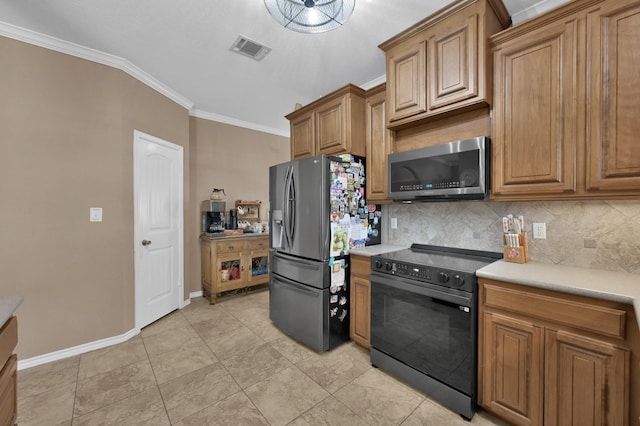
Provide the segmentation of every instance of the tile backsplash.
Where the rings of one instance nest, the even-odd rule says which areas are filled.
[[[386,229],[386,243],[407,246],[416,243],[502,252],[502,217],[508,214],[524,215],[526,231],[529,235],[529,259],[533,261],[640,274],[640,201],[606,201],[497,202],[484,202],[480,201],[395,204],[383,207],[386,218],[397,218],[398,229]],[[547,240],[532,239],[532,222],[545,222],[547,230]]]

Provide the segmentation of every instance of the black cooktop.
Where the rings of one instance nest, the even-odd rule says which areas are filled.
[[[502,258],[504,253],[435,246],[431,245],[413,244],[410,248],[382,254],[377,257],[392,262],[439,268],[445,268],[451,270],[473,274],[479,269]]]

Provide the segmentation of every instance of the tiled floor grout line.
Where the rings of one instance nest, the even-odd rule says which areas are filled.
[[[268,322],[268,308],[263,297],[252,299],[243,299],[258,292],[234,296],[226,306],[206,306],[200,301],[191,302],[194,306],[189,310],[177,311],[169,315],[179,316],[159,325],[152,331],[141,330],[139,337],[144,353],[144,359],[137,343],[125,348],[126,351],[135,350],[136,364],[144,360],[150,365],[154,385],[112,402],[106,405],[93,408],[96,402],[104,402],[104,398],[92,399],[80,403],[81,410],[92,407],[91,411],[75,417],[75,411],[79,401],[78,396],[82,397],[94,388],[93,383],[87,383],[85,390],[79,393],[81,371],[84,375],[93,373],[92,377],[96,376],[95,371],[102,371],[97,374],[106,374],[113,369],[127,367],[118,364],[129,359],[122,356],[130,352],[116,352],[116,357],[111,359],[112,353],[106,351],[107,359],[102,355],[90,358],[89,353],[78,355],[75,374],[69,370],[64,370],[67,378],[75,376],[75,383],[73,383],[73,400],[71,406],[70,420],[61,423],[56,420],[56,424],[66,425],[75,424],[77,419],[88,416],[97,411],[107,409],[112,406],[120,405],[124,401],[154,389],[160,395],[160,401],[154,396],[154,408],[156,415],[163,415],[171,425],[181,422],[193,416],[204,418],[218,412],[202,413],[216,406],[225,407],[224,403],[234,397],[239,398],[242,391],[242,399],[246,400],[246,406],[254,410],[256,416],[260,415],[263,421],[270,425],[277,424],[284,420],[287,425],[295,423],[308,421],[315,418],[320,414],[338,407],[331,407],[331,397],[338,401],[342,406],[340,410],[352,418],[355,422],[369,425],[379,423],[380,419],[388,417],[372,417],[370,409],[376,405],[369,406],[366,412],[362,410],[362,405],[353,403],[349,398],[343,399],[351,392],[351,388],[356,389],[366,383],[371,384],[374,377],[379,377],[371,372],[371,368],[365,368],[366,359],[362,350],[351,342],[346,342],[342,349],[335,348],[346,352],[333,355],[329,353],[316,355],[309,354],[297,346],[301,345],[283,341],[282,345],[277,341],[287,334],[278,333],[270,327],[265,327],[260,321]],[[167,404],[171,405],[175,398],[170,393],[167,400],[161,389],[160,378],[164,377],[164,384],[180,379],[184,375],[193,373],[199,369],[212,366],[218,364],[214,370],[226,375],[224,379],[228,386],[232,386],[228,391],[232,391],[233,386],[237,386],[238,391],[228,395],[219,394],[217,400],[213,398],[203,407],[194,412],[187,410],[171,411],[180,417],[176,422],[171,420],[170,411]],[[247,390],[259,383],[271,380],[282,371],[290,368],[295,369],[295,375],[290,377],[305,377],[302,381],[295,380],[292,382],[302,384],[308,380],[324,391],[326,395],[316,394],[321,400],[309,400],[314,404],[302,412],[291,411],[289,415],[296,415],[292,420],[285,420],[290,416],[268,418],[267,415],[273,416],[273,406],[265,405],[264,397],[252,390],[250,394]],[[168,345],[162,340],[164,336],[154,338],[174,329],[172,336],[178,335],[183,337],[177,341],[184,342],[194,340],[174,330],[183,326],[189,336],[192,332],[199,339],[198,344],[202,343],[203,347],[196,352],[188,348],[186,353],[202,354],[202,364],[208,362],[209,354],[216,362],[198,367],[190,372],[182,367],[167,370],[167,360],[177,359],[171,356],[165,357],[159,356],[176,349],[164,349],[171,347],[174,343]],[[420,397],[417,407],[405,406],[404,410],[397,412],[393,418],[400,424],[404,422],[411,423],[420,418],[426,419],[433,415],[435,419],[442,417],[441,421],[449,421],[453,424],[463,424],[452,415],[448,417],[445,411],[432,411],[436,414],[424,414],[433,412],[428,408],[421,406],[430,399],[412,387],[390,376],[393,381],[405,386]],[[249,331],[256,339],[250,338],[251,344],[247,344],[245,349],[244,339],[236,342],[243,342],[241,346],[235,346],[236,341],[232,339],[218,345],[216,338],[219,332],[226,334],[234,331],[226,329],[226,319],[208,334],[202,334],[207,332],[207,326],[196,327],[199,323],[212,321],[213,325],[221,313],[230,317],[230,322],[237,322]],[[332,365],[343,360],[347,361],[348,365],[337,371],[344,371],[347,375],[337,376],[330,376],[324,369],[318,370],[318,366]],[[242,368],[238,370],[238,365],[243,366],[241,360],[243,356],[248,357],[251,351],[255,351],[247,361],[251,363],[261,359],[262,354],[268,354],[267,363],[246,364],[251,366],[246,370]],[[38,386],[51,386],[37,383],[37,375],[34,384],[30,385],[32,390],[38,390]],[[252,383],[251,372],[258,373],[257,382]],[[215,352],[207,341],[214,343],[220,355]],[[70,395],[72,386],[68,386],[65,395]],[[229,362],[223,362],[222,357],[226,360],[237,357],[239,358]],[[375,419],[374,423],[367,421],[364,416]],[[389,386],[388,381],[382,381],[386,390]],[[147,376],[147,385],[151,385],[151,376]],[[110,360],[104,364],[95,364],[96,361],[102,362],[104,360]],[[267,319],[263,319],[265,308],[267,313]],[[154,352],[153,362],[149,350]],[[49,376],[48,383],[56,376]],[[250,395],[260,398],[257,400],[252,399]],[[480,424],[485,425],[484,420],[479,420]],[[174,376],[179,371],[187,371]],[[50,390],[46,389],[35,396]],[[342,399],[336,396],[341,392]],[[104,372],[100,367],[109,369]],[[367,375],[364,382],[360,379]],[[252,370],[257,366],[262,369]],[[263,346],[268,349],[257,349]],[[90,380],[87,376],[82,380]],[[83,369],[83,360],[84,356],[85,365]],[[228,347],[233,352],[227,352]],[[245,388],[240,384],[245,382]],[[97,388],[101,390],[112,388]],[[159,347],[164,350],[158,352]],[[235,353],[238,348],[241,352]],[[277,362],[279,367],[274,368]],[[191,381],[185,382],[188,386]],[[162,409],[159,403],[162,400]],[[56,419],[61,418],[59,413]],[[89,418],[96,419],[95,415]],[[281,401],[277,398],[273,401]],[[34,396],[30,394],[27,398]],[[245,331],[246,336],[250,335]],[[228,402],[233,404],[238,402]]]
[[[152,363],[144,337],[141,331],[140,335],[147,359],[151,367],[152,372],[154,376],[155,384],[156,387],[162,401],[165,412],[170,424],[171,422],[166,404],[165,398],[160,389],[160,386],[157,375]]]

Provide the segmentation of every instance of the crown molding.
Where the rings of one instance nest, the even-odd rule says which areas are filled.
[[[516,25],[533,18],[543,14],[569,2],[571,0],[543,0],[519,12],[515,13],[511,16],[512,21],[512,25]]]
[[[368,90],[381,84],[386,82],[386,74],[384,74],[368,82],[367,82],[360,86],[363,90]]]
[[[189,113],[189,115],[194,117],[236,126],[240,127],[289,138],[290,136],[290,132],[280,129],[264,126],[218,114],[208,112],[196,109],[192,109]]]
[[[0,21],[0,36],[6,37],[87,60],[121,70],[145,84],[188,110],[194,107],[194,103],[161,82],[127,60],[122,58],[80,45]]]

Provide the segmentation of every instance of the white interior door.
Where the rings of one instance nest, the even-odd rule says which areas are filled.
[[[138,330],[176,309],[181,308],[183,301],[183,147],[162,140],[138,131],[134,131],[134,192],[135,312],[135,325]]]

